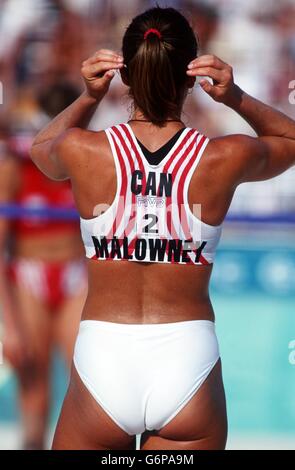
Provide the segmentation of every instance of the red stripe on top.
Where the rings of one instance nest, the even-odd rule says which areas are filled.
[[[179,240],[179,237],[174,225],[172,217],[172,208],[171,204],[172,198],[172,192],[170,196],[166,197],[166,224],[169,235],[173,239]],[[180,153],[183,149],[193,134],[196,132],[195,129],[190,129],[184,138],[177,147],[165,165],[163,171],[164,173],[168,173],[169,169],[173,162],[176,155]],[[182,156],[179,159],[172,171],[172,186],[174,183],[178,172],[180,168],[182,163],[186,158],[189,150],[192,144],[190,144],[188,148],[184,152]],[[168,245],[167,243],[166,252],[168,256]],[[170,260],[172,264],[177,263],[173,260]]]
[[[173,161],[175,157],[182,149],[191,136],[195,131],[194,129],[191,129],[184,138],[177,146],[174,150],[168,161],[164,167],[163,172],[167,172]],[[142,158],[134,141],[131,135],[127,126],[123,124],[121,126],[125,131],[131,141],[132,148],[133,148],[138,159],[142,164]],[[145,187],[146,181],[145,168],[143,164],[140,168],[143,174],[143,184]],[[134,249],[135,241],[136,241],[136,237],[130,242],[130,246]],[[172,183],[175,176],[177,171],[173,171],[172,178]],[[185,151],[183,155],[181,159],[182,161],[185,157]],[[170,214],[166,211],[166,214],[169,218]],[[166,252],[168,255],[168,244],[167,246]],[[166,203],[166,210],[167,208],[167,202]]]
[[[117,137],[126,154],[127,159],[130,166],[131,174],[135,169],[134,160],[131,151],[133,151],[139,168],[142,173],[143,177],[142,181],[144,186],[146,185],[146,173],[144,164],[140,153],[128,128],[125,124],[121,124],[120,127],[125,135],[124,137],[115,125],[111,128]],[[121,151],[116,139],[112,136],[119,163],[121,174],[121,178],[120,199],[122,206],[119,213],[116,213],[112,228],[107,237],[108,241],[115,233],[117,221],[120,225],[124,212],[126,200],[128,178],[127,167]],[[163,171],[167,173],[175,158],[187,143],[196,130],[191,129],[177,147],[164,166]],[[185,179],[195,159],[193,157],[187,164],[183,173],[180,178],[177,190],[178,209],[180,211],[179,200],[183,200],[183,187]],[[132,214],[124,228],[124,235],[128,237],[136,221],[136,205],[135,203],[136,197],[132,192],[132,201],[133,209]],[[174,182],[183,162],[184,162],[196,141],[193,140],[176,164],[172,172],[172,183]],[[171,225],[176,235],[171,238],[179,239],[174,226],[170,211],[167,211],[167,206],[171,204],[171,197],[166,197],[166,206],[167,228],[171,237]],[[130,242],[128,251],[130,255],[134,251],[137,235]],[[205,138],[203,136],[197,148],[196,157],[201,146]],[[200,261],[204,264],[209,264],[201,254]],[[186,222],[184,233],[188,233],[189,229],[187,221]],[[126,145],[126,138],[131,148]],[[123,240],[119,240],[121,246]],[[91,259],[97,259],[96,255]],[[172,259],[170,263],[176,263]],[[168,243],[166,251],[168,254]],[[190,264],[194,263],[190,260]],[[187,239],[191,238],[188,235]]]
[[[169,159],[166,163],[163,169],[163,173],[168,173],[169,169],[173,162],[175,158],[182,150],[191,136],[195,131],[194,129],[189,130],[186,135],[177,147]],[[168,232],[172,239],[178,239],[176,231],[174,226],[172,222],[171,205],[171,196],[166,196],[166,224]],[[173,186],[179,167],[176,168],[176,164],[172,172],[172,186]],[[182,161],[186,157],[186,151],[180,159]],[[168,246],[167,248],[166,252],[168,250]],[[168,209],[169,206],[169,211]]]
[[[128,126],[125,124],[121,124],[120,126],[123,130],[128,141],[135,155],[135,157],[137,161],[139,169],[142,173],[142,182],[144,188],[146,184],[147,177],[144,164],[140,153],[135,142],[133,137],[130,132]],[[129,236],[136,223],[136,215],[137,207],[134,207],[134,209],[133,220],[129,220],[126,232],[126,235]],[[137,233],[134,238],[134,240],[137,236]],[[131,240],[130,243],[131,244],[133,240]],[[132,246],[134,245],[133,243]]]
[[[171,202],[172,198],[172,194],[166,197],[166,225],[169,236],[173,239],[179,240],[178,234],[173,223]],[[196,131],[192,129],[187,132],[185,137],[180,142],[166,163],[163,169],[163,173],[168,173],[171,166],[173,162],[176,157],[183,149],[187,144],[188,141],[191,137]],[[190,144],[189,148],[185,150],[183,154],[179,159],[173,169],[171,174],[172,176],[172,185],[174,184],[177,174],[182,163],[187,156],[188,149],[192,146]],[[168,256],[169,248],[168,243],[166,249],[166,253]],[[171,264],[177,263],[173,258]],[[163,237],[160,238],[163,239]]]
[[[172,193],[171,196],[167,197],[166,200],[167,227],[169,233],[173,239],[178,239],[178,234],[175,228],[172,217],[172,209],[171,205],[172,197]],[[191,149],[194,144],[194,140],[193,140],[183,154],[176,164],[172,172],[172,185],[175,181],[182,164],[187,157]],[[188,141],[195,132],[192,128],[187,134],[185,138],[182,143],[181,148],[177,149],[179,153],[187,143]],[[173,161],[168,161],[164,168],[164,172],[168,172],[171,165]],[[169,206],[170,210],[168,212],[167,208]]]
[[[191,235],[188,223],[187,217],[180,217],[182,216],[181,212],[181,208],[184,207],[184,186],[185,180],[190,170],[198,157],[199,152],[206,138],[205,136],[202,136],[196,148],[195,154],[190,158],[181,175],[178,186],[177,191],[177,202],[179,217],[181,221],[181,226],[185,235],[186,239],[190,238]]]
[[[126,198],[127,188],[127,171],[126,166],[119,147],[115,139],[113,137],[113,142],[115,147],[119,162],[121,173],[121,186],[119,199],[119,203],[121,206],[118,215],[118,211],[115,215],[112,228],[110,232],[108,233],[107,238],[109,238],[115,234],[116,230],[120,223],[122,219],[124,212]]]
[[[199,258],[199,262],[200,261],[202,265],[210,265],[210,263],[206,260],[202,254],[201,254]]]
[[[163,173],[168,173],[169,169],[177,155],[181,152],[184,147],[191,136],[196,130],[192,129],[187,132],[185,137],[181,140],[164,166]],[[169,236],[173,239],[179,240],[172,221],[171,206],[171,196],[166,196],[166,225]],[[179,167],[178,168],[176,164],[171,174],[172,182],[172,186],[173,186]],[[186,152],[180,158],[181,162],[185,158]],[[166,249],[166,253],[168,256],[169,247],[167,243]],[[171,260],[171,264],[177,263],[173,260]],[[163,239],[163,237],[160,238]],[[168,209],[169,206],[169,211]]]
[[[183,162],[185,162],[189,155],[195,144],[195,138],[196,140],[199,134],[198,132],[186,150],[185,155],[185,159],[184,157],[178,166],[177,171],[178,172]],[[179,180],[176,192],[177,196],[179,193],[179,189],[181,185],[181,181],[183,178],[184,173],[188,166],[192,167],[191,166],[191,165],[194,160],[193,158],[190,158],[187,163],[184,170],[183,170]],[[177,203],[179,216],[180,226],[183,228],[182,224],[181,209],[182,206],[179,206],[179,202],[177,198],[178,205]],[[185,239],[188,240],[192,239],[192,236],[189,230],[185,231],[184,230],[185,235]],[[186,263],[188,264],[194,264],[192,260],[190,258],[190,261]],[[172,221],[173,230],[175,230],[173,220]]]
[[[131,174],[134,172],[135,168],[134,161],[131,155],[131,152],[128,147],[122,135],[118,129],[115,126],[112,128],[118,139],[119,139],[120,143],[124,149],[126,155],[130,166]],[[134,218],[135,216],[135,195],[132,193],[131,197],[133,214],[132,212],[127,223],[129,223],[130,218]],[[120,223],[124,214],[125,209],[125,205],[122,209],[122,213],[119,214],[119,220],[118,227]],[[124,226],[123,231],[123,236],[125,236],[126,230],[126,226]],[[126,185],[128,180],[127,176],[127,172],[125,172]],[[124,206],[126,201],[127,200],[124,200]],[[117,213],[116,215],[116,220],[117,218]],[[122,177],[123,179],[123,175],[121,175]]]
[[[199,134],[194,128],[187,135],[186,142],[183,142],[184,145],[194,133],[196,133],[195,137],[184,152],[182,156],[178,161],[175,166],[172,173],[172,179],[174,182],[183,163],[187,158],[192,149],[195,144],[195,140]],[[171,196],[166,202],[166,209],[167,209],[168,202],[170,206],[170,210],[169,212],[166,210],[167,218],[167,227],[169,232],[173,239],[179,239],[179,235],[177,232],[173,221],[171,203]],[[177,194],[179,188],[180,180],[179,179],[177,190]],[[193,264],[192,259],[186,264]],[[185,238],[190,240],[191,235]],[[180,220],[181,223],[181,217]]]
[[[121,184],[119,196],[119,205],[124,206],[120,208],[119,217],[119,222],[118,219],[118,212],[116,212],[113,223],[112,227],[108,233],[106,238],[108,239],[114,235],[116,231],[117,223],[118,221],[118,226],[121,220],[124,213],[125,204],[127,189],[127,173],[126,166],[119,147],[116,141],[110,132],[110,136],[113,142],[115,148],[119,163],[121,174]],[[96,253],[91,259],[97,259]],[[114,127],[110,128],[114,130]]]
[[[193,157],[189,161],[184,170],[181,176],[177,190],[177,204],[179,213],[179,217],[181,222],[181,226],[185,235],[186,239],[192,239],[192,234],[191,234],[188,222],[187,214],[185,210],[181,211],[182,206],[184,209],[184,187],[185,181],[189,172],[199,155],[199,153],[207,137],[202,136],[198,144],[197,143],[196,151]],[[209,264],[205,258],[201,254],[200,259],[201,264]],[[192,251],[196,252],[196,249]]]
[[[142,172],[143,178],[142,180],[145,187],[146,181],[146,174],[144,165],[140,154],[130,132],[128,128],[125,124],[121,124],[120,126],[124,133],[125,137],[128,141],[130,145],[131,149],[134,153],[137,163],[139,170]],[[125,228],[125,233],[128,238],[136,223],[136,215],[137,209],[136,202],[136,197],[132,192],[132,197],[133,211],[132,215],[129,219]],[[127,143],[123,140],[125,145]]]
[[[128,128],[125,124],[121,124],[120,126],[123,130],[131,146],[131,147],[135,154],[135,156],[137,160],[139,168],[143,175],[143,185],[145,188],[146,184],[146,175],[145,168],[143,163],[142,158],[140,154],[132,136]]]

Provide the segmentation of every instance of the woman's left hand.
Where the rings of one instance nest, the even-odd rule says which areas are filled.
[[[199,83],[203,90],[216,101],[228,105],[230,105],[236,97],[238,87],[234,84],[233,71],[232,67],[214,55],[203,55],[193,60],[188,66],[187,75],[195,77],[198,76],[205,77],[209,77],[213,80],[213,84],[204,78],[199,81]]]

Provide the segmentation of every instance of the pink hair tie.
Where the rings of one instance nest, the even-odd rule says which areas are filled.
[[[162,39],[162,35],[158,29],[151,28],[147,30],[144,34],[144,40],[146,40],[149,34],[152,34],[150,33],[157,35],[160,40]]]

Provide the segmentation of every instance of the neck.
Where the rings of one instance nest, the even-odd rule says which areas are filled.
[[[143,113],[141,111],[137,110],[133,112],[133,114],[129,120],[132,121],[140,121],[147,122],[151,123],[151,121],[145,117]],[[180,115],[180,114],[175,117],[166,117],[168,118],[164,121],[162,122],[182,122]]]

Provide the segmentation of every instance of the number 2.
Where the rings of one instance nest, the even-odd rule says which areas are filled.
[[[143,232],[146,233],[158,233],[158,229],[157,228],[153,228],[158,222],[158,216],[157,216],[154,214],[145,214],[144,217],[145,220],[151,219],[149,223],[143,227]]]

